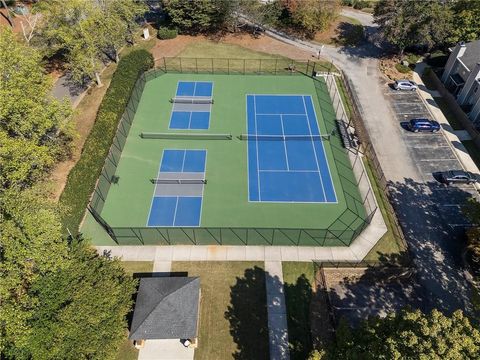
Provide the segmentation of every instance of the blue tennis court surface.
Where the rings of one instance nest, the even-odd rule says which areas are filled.
[[[148,219],[147,226],[199,226],[200,223],[204,184],[156,184]],[[206,150],[164,150],[158,174],[158,179],[205,179]]]
[[[169,129],[190,129],[195,130],[208,129],[209,127],[211,108],[211,104],[174,104],[171,115]],[[178,83],[175,98],[196,99],[208,100],[212,98],[213,84],[212,82],[190,82],[180,81]]]
[[[249,200],[256,202],[292,202],[335,203],[337,200],[322,140],[317,138],[320,134],[314,107],[310,96],[296,95],[247,95],[247,127],[248,135],[253,135],[252,139],[248,140]],[[271,139],[254,138],[259,135],[273,136]]]

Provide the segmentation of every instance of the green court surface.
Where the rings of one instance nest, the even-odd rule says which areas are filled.
[[[336,127],[334,112],[323,78],[313,79],[302,75],[284,76],[262,75],[227,75],[166,73],[146,83],[115,173],[119,182],[111,185],[100,216],[118,234],[125,234],[123,244],[155,243],[166,244],[164,231],[175,231],[175,227],[158,229],[158,242],[150,234],[147,242],[131,240],[134,232],[139,239],[138,233],[153,230],[146,228],[155,186],[149,179],[156,178],[163,151],[167,149],[203,149],[207,151],[205,175],[207,179],[203,194],[199,230],[208,228],[207,232],[213,233],[222,229],[252,229],[269,243],[268,239],[278,237],[269,244],[277,245],[291,244],[304,245],[349,245],[365,222],[366,215],[346,151],[337,135],[323,142],[337,199],[337,203],[283,203],[249,202],[248,191],[248,162],[247,151],[248,141],[239,140],[236,136],[247,133],[246,94],[292,94],[311,95],[321,133],[326,134]],[[210,126],[208,130],[169,130],[169,124],[172,105],[168,100],[175,96],[178,81],[213,81],[213,95],[214,103],[211,108]],[[145,139],[140,137],[141,132],[233,134],[233,140],[163,139]],[[91,217],[87,217],[82,231],[96,243],[103,243],[98,235],[99,226],[94,225]],[[228,240],[221,243],[237,244],[260,244],[262,240],[244,241],[249,235],[239,235],[238,231]],[[195,238],[198,234],[193,234],[178,243],[197,243]],[[285,239],[280,241],[278,235],[267,232],[282,229],[280,237]],[[308,235],[302,233],[299,229],[306,230]],[[203,243],[208,244],[213,242],[207,239]],[[188,229],[183,233],[194,230]]]

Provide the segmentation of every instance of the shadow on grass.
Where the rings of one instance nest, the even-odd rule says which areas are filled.
[[[333,41],[338,45],[345,46],[356,46],[360,44],[364,39],[364,27],[360,24],[354,24],[346,22],[340,22],[336,30],[336,36]]]
[[[296,283],[292,284],[288,283],[284,283],[284,289],[286,301],[288,328],[288,332],[290,356],[291,360],[302,360],[307,358],[313,347],[310,329],[310,308],[313,294],[312,285],[305,275],[303,274],[296,279]]]
[[[230,304],[225,313],[225,317],[230,323],[230,332],[237,346],[237,350],[233,355],[233,359],[240,360],[269,359],[268,343],[269,344],[267,311],[266,304],[265,273],[263,269],[256,267],[246,269],[242,278],[237,277],[236,282],[231,288],[231,297]]]

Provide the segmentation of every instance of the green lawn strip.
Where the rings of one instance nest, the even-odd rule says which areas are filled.
[[[307,358],[313,347],[312,342],[310,324],[310,306],[315,279],[315,272],[313,262],[282,262],[283,271],[284,289],[286,302],[288,333],[290,356],[291,360],[302,360]]]
[[[391,254],[399,254],[407,250],[400,239],[400,235],[396,235],[396,229],[395,220],[392,214],[388,210],[388,199],[384,191],[380,189],[378,182],[371,169],[370,163],[365,156],[364,162],[379,208],[382,214],[388,230],[366,256],[364,260],[369,261],[378,261],[380,257],[387,256]]]
[[[137,273],[148,273],[152,272],[153,268],[153,262],[149,261],[122,261],[121,263],[126,273],[132,276]],[[138,350],[133,346],[133,342],[128,339],[128,333],[127,336],[121,345],[114,360],[136,360],[138,357]]]
[[[476,145],[475,144],[473,140],[465,140],[461,142],[465,147],[470,155],[473,161],[474,161],[478,168],[480,168],[480,151]]]
[[[130,52],[121,59],[100,107],[98,111],[95,123],[85,143],[79,160],[69,174],[65,188],[60,198],[60,203],[69,210],[62,218],[64,228],[73,233],[77,232],[89,200],[90,196],[94,189],[96,181],[99,176],[116,131],[118,123],[126,106],[140,70],[145,70],[153,65],[153,59],[150,53],[144,50]]]
[[[441,97],[434,97],[435,102],[438,106],[446,118],[447,120],[454,130],[462,130],[464,129],[460,122],[457,119],[445,100]]]
[[[234,59],[257,60],[266,60],[261,64],[258,62],[246,62],[246,72],[252,72],[261,68],[270,71],[276,66],[279,72],[286,71],[289,64],[295,61],[286,57],[274,54],[251,50],[234,44],[219,43],[207,40],[204,40],[192,43],[185,47],[177,56],[184,58],[214,58],[216,66],[225,70],[228,66],[234,71],[243,72],[243,62],[235,62]],[[311,61],[316,63],[315,67],[317,71],[337,71],[336,67],[331,62],[325,61]],[[211,68],[211,62],[201,61],[196,64],[191,64],[192,71],[196,65],[207,70]],[[297,65],[297,70],[305,70],[304,68]],[[188,63],[185,64],[188,68]]]
[[[350,118],[352,113],[352,106],[346,94],[346,90],[344,85],[341,79],[337,77],[335,77],[335,79],[340,96],[347,116]]]
[[[198,347],[195,351],[195,360],[228,359],[247,359],[252,360],[269,359],[268,324],[266,302],[265,275],[262,262],[172,262],[172,272],[190,276],[199,276],[201,285],[200,318],[199,324]]]

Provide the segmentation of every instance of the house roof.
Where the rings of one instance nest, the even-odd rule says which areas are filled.
[[[197,337],[197,324],[199,307],[200,279],[197,277],[154,277],[141,279],[136,301],[130,332],[129,338],[133,340],[150,339],[191,339]]]
[[[477,63],[480,61],[480,40],[475,40],[477,41],[470,42],[465,44],[466,48],[465,52],[460,58],[463,63],[467,66],[470,71],[472,71]]]

